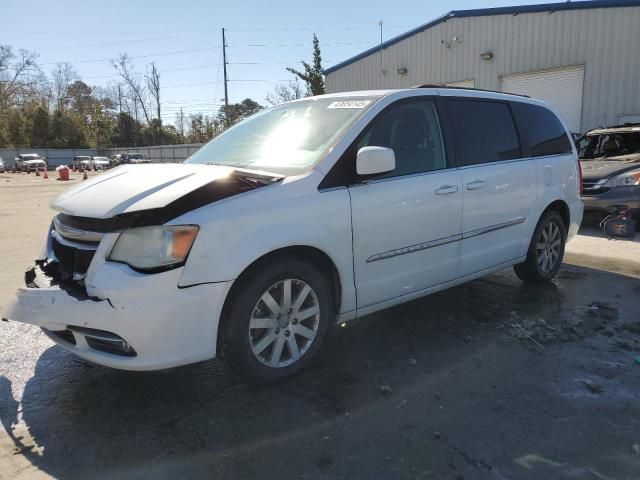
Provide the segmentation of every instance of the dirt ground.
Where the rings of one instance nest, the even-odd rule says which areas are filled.
[[[568,246],[565,264],[553,284],[538,288],[524,285],[508,270],[332,329],[322,356],[309,371],[278,387],[256,389],[240,383],[217,361],[155,373],[126,373],[89,364],[55,346],[36,328],[15,323],[0,324],[0,478],[163,478],[526,479],[640,479],[640,241],[606,240],[594,228],[587,228]],[[36,256],[53,213],[47,205],[64,188],[81,181],[77,174],[69,184],[27,175],[0,174],[0,310],[21,280],[24,267]]]

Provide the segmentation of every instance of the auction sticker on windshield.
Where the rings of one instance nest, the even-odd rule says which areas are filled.
[[[344,108],[349,109],[361,109],[365,107],[372,102],[369,100],[347,100],[345,101],[336,101],[330,104],[327,108],[332,109]]]

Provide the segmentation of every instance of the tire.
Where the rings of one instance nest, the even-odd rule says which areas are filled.
[[[296,256],[284,255],[258,265],[240,278],[238,283],[233,289],[223,311],[219,333],[218,350],[226,364],[240,377],[249,383],[263,385],[277,382],[296,374],[310,363],[318,353],[326,336],[329,324],[335,319],[333,292],[330,280],[312,264]],[[288,303],[285,294],[287,282],[290,299]],[[296,319],[296,312],[302,315],[311,315],[301,319]],[[306,291],[299,308],[296,306]],[[276,303],[270,302],[267,292]],[[313,315],[316,306],[318,311]]]
[[[515,273],[523,282],[536,284],[548,282],[556,275],[562,263],[565,248],[566,236],[566,227],[562,218],[557,211],[552,210],[543,214],[535,230],[524,262],[514,266]],[[550,259],[552,263],[547,263]]]

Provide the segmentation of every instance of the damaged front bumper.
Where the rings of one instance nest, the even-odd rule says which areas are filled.
[[[125,265],[105,261],[99,248],[85,279],[86,288],[75,282],[60,282],[52,272],[49,261],[39,261],[25,275],[25,286],[18,289],[3,315],[3,319],[17,321],[41,327],[50,338],[62,347],[89,361],[110,367],[128,370],[155,370],[193,363],[215,357],[218,325],[223,304],[232,282],[211,283],[184,288],[178,287],[183,268],[151,275],[139,274]]]

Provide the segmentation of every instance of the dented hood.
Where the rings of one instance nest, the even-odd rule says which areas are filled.
[[[182,164],[141,164],[121,166],[79,184],[63,193],[52,202],[51,207],[67,215],[100,219],[105,219],[137,212],[156,211],[167,209],[184,212],[233,195],[264,186],[279,180],[279,176],[261,172],[255,172],[214,165]]]

